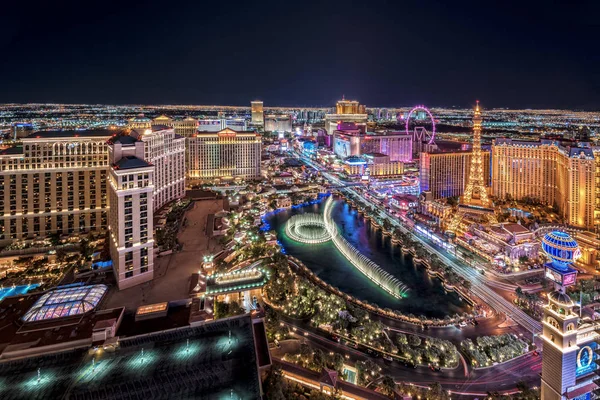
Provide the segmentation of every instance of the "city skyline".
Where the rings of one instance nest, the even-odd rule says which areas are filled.
[[[349,0],[226,2],[111,0],[92,2],[31,0],[4,5],[0,36],[0,274],[0,399],[136,399],[323,400],[457,399],[592,400],[600,396],[600,86],[598,39],[600,2],[532,1],[524,2]]]
[[[245,104],[258,97],[267,104],[329,106],[343,94],[364,104],[387,106],[424,103],[468,108],[476,97],[487,107],[583,109],[598,109],[598,75],[593,67],[598,56],[588,49],[594,48],[596,4],[555,4],[550,7],[541,2],[495,6],[470,2],[449,6],[434,3],[410,5],[385,2],[348,4],[335,2],[305,3],[301,6],[265,2],[251,6],[242,3],[212,4],[177,3],[172,5],[154,2],[141,6],[134,1],[120,3],[108,2],[92,6],[68,2],[51,6],[35,1],[26,6],[10,4],[6,15],[13,16],[2,28],[3,37],[0,46],[6,56],[0,64],[0,73],[8,78],[0,96],[0,102],[100,103],[109,104]],[[189,25],[181,22],[189,16]]]
[[[83,105],[4,106],[0,112],[0,274],[0,314],[18,328],[0,334],[0,370],[12,374],[0,390],[9,400],[29,391],[41,398],[53,398],[55,392],[108,399],[149,390],[160,398],[177,398],[181,393],[222,394],[234,399],[299,398],[288,391],[311,389],[310,399],[335,391],[355,400],[402,397],[447,400],[456,394],[476,397],[481,393],[520,394],[523,400],[584,400],[593,393],[600,331],[595,304],[600,298],[600,190],[600,153],[597,112],[489,110],[477,104],[470,110],[431,109],[422,104],[407,109],[367,108],[361,101],[343,98],[327,109],[267,109],[259,99],[244,107],[150,107]],[[242,356],[239,345],[247,340],[257,352],[244,355],[257,369],[216,366],[215,379],[224,372],[231,380],[186,378],[184,370],[200,347],[219,359]],[[179,377],[167,389],[160,379],[175,368]],[[160,346],[157,340],[175,328],[172,345]],[[75,347],[68,358],[50,351]]]

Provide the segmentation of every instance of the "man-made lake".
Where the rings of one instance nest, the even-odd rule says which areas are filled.
[[[392,244],[390,237],[385,237],[357,212],[342,200],[338,199],[333,210],[333,217],[337,224],[340,232],[348,241],[362,253],[409,287],[408,298],[396,299],[367,278],[350,263],[337,249],[331,241],[310,245],[297,242],[288,237],[285,232],[285,223],[292,215],[309,212],[322,214],[324,203],[316,204],[282,211],[267,217],[266,221],[272,229],[276,230],[280,241],[288,254],[298,258],[317,275],[326,282],[357,298],[376,304],[381,307],[400,311],[406,314],[422,315],[440,318],[457,313],[468,312],[470,307],[454,293],[447,293],[439,280],[430,277],[424,268],[415,266],[410,255],[403,255],[399,245]]]

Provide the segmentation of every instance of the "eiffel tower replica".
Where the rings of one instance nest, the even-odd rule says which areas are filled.
[[[483,157],[481,147],[481,135],[482,117],[478,100],[473,118],[473,137],[472,152],[468,180],[464,191],[459,201],[459,206],[458,211],[449,223],[447,231],[455,233],[466,213],[473,214],[484,215],[491,223],[497,223],[492,202],[485,187]]]

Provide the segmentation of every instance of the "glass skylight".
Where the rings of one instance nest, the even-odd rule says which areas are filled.
[[[41,296],[36,302],[28,311],[23,318],[24,321],[31,322],[82,314],[92,310],[97,306],[107,290],[107,285],[97,284],[99,285],[83,286],[53,290]]]

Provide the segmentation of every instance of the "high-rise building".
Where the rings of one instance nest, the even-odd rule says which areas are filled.
[[[252,125],[261,126],[265,125],[264,124],[264,115],[263,102],[261,101],[252,101],[251,103]]]
[[[360,105],[357,101],[349,101],[344,99],[344,98],[336,103],[336,112],[333,114],[325,114],[325,129],[328,135],[333,135],[335,131],[340,129],[340,125],[346,123],[355,123],[358,125],[366,125],[368,118],[365,107],[364,105]]]
[[[153,204],[153,210],[158,210],[164,205],[174,200],[179,199],[185,196],[185,179],[186,175],[185,158],[185,137],[176,134],[172,128],[163,129],[163,125],[156,125],[151,129],[147,129],[142,132],[133,130],[130,135],[140,140],[144,143],[144,160],[149,163],[155,166],[154,179]]]
[[[188,156],[188,178],[190,182],[218,179],[231,179],[235,178],[256,179],[261,176],[260,162],[261,158],[262,142],[260,135],[254,132],[238,132],[228,128],[216,132],[198,132],[195,136],[187,138]]]
[[[470,170],[472,156],[472,152],[466,151],[457,151],[455,152],[423,152],[419,161],[419,175],[421,192],[430,192],[433,200],[450,197],[462,196],[465,190],[466,185]],[[490,152],[481,152],[484,184],[489,185],[490,169]]]
[[[542,240],[542,248],[552,261],[544,265],[546,279],[554,285],[554,291],[548,294],[548,302],[543,309],[542,332],[540,336],[543,341],[543,354],[541,380],[541,399],[548,400],[590,399],[592,392],[598,387],[595,383],[597,367],[596,363],[598,346],[598,323],[588,317],[581,317],[576,311],[577,306],[566,292],[566,288],[576,284],[577,270],[571,267],[580,252],[577,243],[565,232],[555,231],[547,234]]]
[[[265,115],[265,126],[264,130],[267,132],[292,132],[292,120],[290,115]]]
[[[352,100],[354,101],[343,99],[336,102],[336,114],[366,114],[366,110],[364,105],[360,105],[358,101]]]
[[[595,201],[594,220],[596,237],[600,239],[600,147],[593,147],[593,153],[595,160],[595,172],[594,185],[596,189],[595,192]]]
[[[121,135],[113,138],[109,141],[109,188],[110,208],[109,213],[110,251],[115,278],[119,289],[125,289],[148,281],[153,279],[153,200],[155,167],[144,159],[145,155],[144,142],[131,135]]]
[[[228,128],[240,132],[247,130],[247,121],[242,118],[216,118],[214,119],[202,119],[198,121],[198,127],[197,131],[204,132],[217,132],[223,129]],[[186,135],[187,137],[192,135]]]
[[[0,151],[0,233],[0,243],[21,239],[43,237],[54,233],[67,234],[107,228],[106,212],[108,205],[106,184],[108,163],[107,140],[117,131],[105,130],[89,130],[87,131],[40,131],[22,139],[22,145]]]
[[[338,157],[345,158],[349,156],[360,156],[367,153],[381,153],[389,156],[391,161],[395,161],[408,162],[412,161],[412,137],[401,132],[371,133],[365,132],[364,127],[356,126],[347,123],[339,125],[342,130],[336,130],[333,134],[333,148],[334,152]]]
[[[29,123],[15,123],[14,125],[13,123],[13,128],[12,139],[14,140],[18,140],[25,137],[29,136],[33,131],[33,125]]]
[[[184,137],[188,137],[192,136],[197,132],[198,128],[198,120],[192,117],[187,117],[183,119],[178,119],[174,120],[173,125],[176,134]]]
[[[367,114],[326,114],[324,120],[325,118],[325,129],[328,135],[333,135],[335,131],[340,129],[344,124],[352,123],[357,125],[366,127],[367,123]]]
[[[597,198],[596,187],[596,162],[592,148],[588,148],[563,146],[557,141],[543,139],[539,141],[521,141],[509,139],[496,139],[492,147],[492,191],[495,196],[501,199],[511,198],[517,200],[531,198],[551,206],[555,206],[569,225],[590,229],[594,228],[595,223],[594,216]]]
[[[246,119],[242,118],[228,118],[226,119],[222,119],[222,129],[229,128],[236,131],[240,132],[248,130],[247,129],[247,123]]]

